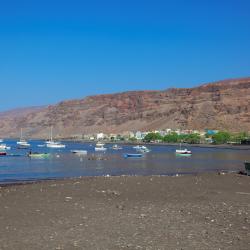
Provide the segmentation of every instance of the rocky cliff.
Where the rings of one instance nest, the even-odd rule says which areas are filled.
[[[216,82],[203,85],[193,88],[169,89],[162,91],[136,91],[113,94],[92,96],[78,100],[64,101],[56,105],[35,109],[25,110],[25,112],[18,112],[14,115],[13,111],[7,112],[0,114],[0,137],[14,137],[19,135],[20,127],[26,132],[27,136],[36,137],[48,137],[49,131],[49,127],[53,125],[56,136],[66,136],[96,132],[108,132],[106,133],[129,131],[174,128],[201,129],[207,128],[212,129],[222,129],[234,131],[250,131],[250,78],[241,78]]]

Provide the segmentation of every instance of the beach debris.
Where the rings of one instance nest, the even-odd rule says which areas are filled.
[[[106,190],[100,190],[102,191],[96,190],[96,192],[100,193],[104,193],[105,194],[119,196],[121,193],[115,190],[111,190],[110,189]]]
[[[148,215],[145,214],[140,214],[139,218],[143,219]]]
[[[74,198],[67,196],[69,197],[65,197],[65,201],[67,201],[67,202],[73,199]]]
[[[250,193],[242,192],[236,192],[236,194],[246,195],[250,195]]]
[[[217,175],[225,175],[226,173],[221,171],[217,173],[219,174]]]

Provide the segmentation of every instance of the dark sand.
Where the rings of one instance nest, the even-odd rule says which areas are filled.
[[[161,177],[156,176],[150,177],[94,177],[69,180],[47,181],[31,184],[0,187],[0,249],[86,249],[90,250],[95,249],[250,249],[250,177],[234,174],[204,174],[195,176]]]

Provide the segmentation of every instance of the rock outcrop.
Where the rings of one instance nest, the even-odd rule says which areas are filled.
[[[250,131],[250,78],[241,78],[212,83],[193,88],[169,89],[162,91],[135,91],[113,94],[92,96],[77,100],[64,101],[56,105],[27,110],[16,113],[12,111],[0,113],[0,137],[17,137],[21,127],[26,133],[28,137],[48,137],[49,133],[49,127],[53,126],[55,131],[55,135],[61,137],[71,136],[75,134],[83,134],[95,132],[117,133],[125,131],[130,131],[172,128],[199,129],[209,128],[210,129],[220,129],[234,131]]]

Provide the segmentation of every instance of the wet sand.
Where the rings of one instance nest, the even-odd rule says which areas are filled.
[[[250,249],[250,177],[236,174],[203,174],[199,175],[170,177],[171,176],[159,176],[139,177],[135,176],[107,177],[86,177],[78,179],[46,181],[30,184],[5,186],[0,188],[0,249],[89,249],[177,249]]]

